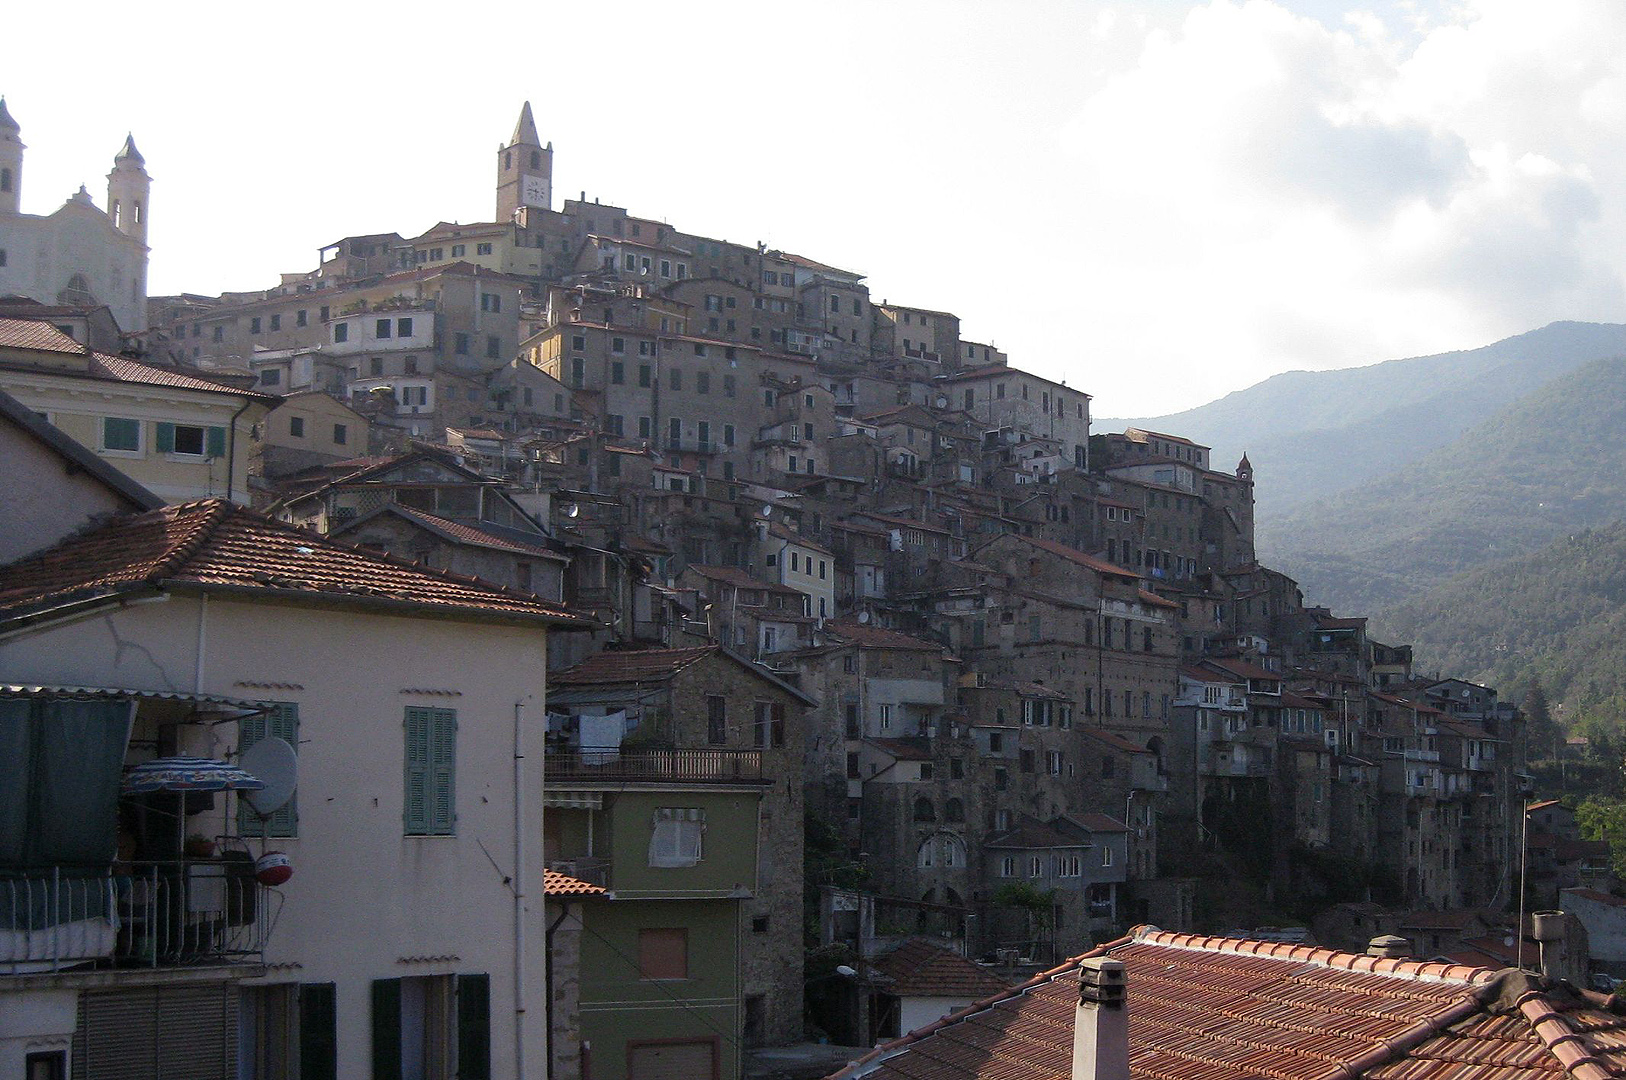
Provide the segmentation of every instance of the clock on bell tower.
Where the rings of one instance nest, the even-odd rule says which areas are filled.
[[[552,147],[541,143],[534,122],[529,101],[524,104],[509,143],[498,150],[498,182],[496,192],[496,220],[502,222],[510,221],[522,206],[545,210],[551,209],[551,175]]]

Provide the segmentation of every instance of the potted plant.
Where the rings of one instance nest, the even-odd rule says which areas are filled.
[[[186,838],[183,849],[186,856],[192,858],[211,858],[215,855],[215,842],[201,833],[193,833]]]

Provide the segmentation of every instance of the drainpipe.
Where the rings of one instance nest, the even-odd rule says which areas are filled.
[[[524,871],[525,848],[524,837],[524,800],[522,731],[525,705],[533,695],[528,695],[514,703],[513,742],[513,876],[511,890],[513,895],[514,947],[513,967],[514,989],[514,1036],[515,1078],[524,1078],[524,1027],[526,1008],[525,984]],[[551,968],[551,947],[549,953]]]
[[[244,404],[234,413],[228,425],[228,473],[225,497],[229,502],[232,498],[234,481],[236,439],[236,422],[241,416],[252,404],[252,400],[245,400]]]
[[[193,693],[201,695],[203,691],[206,647],[208,593],[200,593],[199,598],[199,608],[196,641]]]
[[[562,902],[558,918],[545,929],[545,975],[548,988],[545,998],[545,1009],[548,1051],[546,1065],[546,1080],[554,1080],[555,1070],[552,1040],[554,1025],[554,995],[552,989],[554,974],[554,934],[569,914],[569,902]],[[517,1080],[522,1080],[520,1074],[516,1073]]]

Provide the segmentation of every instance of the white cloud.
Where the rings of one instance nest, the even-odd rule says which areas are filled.
[[[1148,35],[1139,58],[1086,100],[1065,136],[1076,161],[1076,235],[1083,253],[1085,290],[1102,316],[1092,326],[1101,355],[1139,354],[1165,375],[1158,396],[1184,407],[1287,367],[1328,367],[1482,343],[1556,318],[1625,319],[1619,257],[1626,213],[1618,185],[1599,182],[1626,167],[1617,144],[1626,82],[1626,9],[1603,3],[1475,2],[1421,24],[1387,26],[1370,13],[1331,26],[1263,0],[1217,1],[1191,11],[1175,33]],[[1158,409],[1140,385],[1091,375],[1106,415]]]

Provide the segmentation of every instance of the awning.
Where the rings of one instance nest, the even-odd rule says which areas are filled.
[[[87,701],[142,700],[161,701],[195,705],[197,712],[230,714],[230,718],[266,712],[268,708],[255,700],[230,698],[226,696],[168,691],[156,691],[122,688],[32,684],[0,684],[0,698],[32,698],[39,697]]]

